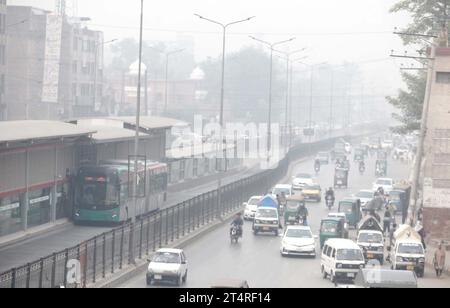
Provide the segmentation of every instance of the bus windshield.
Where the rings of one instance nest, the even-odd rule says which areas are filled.
[[[119,191],[116,185],[112,182],[110,178],[106,176],[84,176],[79,182],[76,193],[76,199],[77,207],[82,209],[99,210],[106,210],[115,208],[119,206]]]

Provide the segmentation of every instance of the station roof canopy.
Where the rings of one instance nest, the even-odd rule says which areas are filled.
[[[142,116],[140,120],[140,127],[148,130],[157,129],[169,129],[175,126],[181,125],[185,125],[186,123],[182,121],[170,118],[163,117],[149,116]],[[125,124],[136,126],[136,117],[111,117],[110,119],[121,121]]]
[[[55,121],[29,120],[24,121],[0,121],[0,146],[14,143],[35,142],[55,139],[80,137],[84,136],[88,136],[96,132],[95,130],[76,126],[67,123]]]
[[[135,131],[134,127],[136,122],[134,117],[110,117],[106,118],[88,118],[68,121],[71,123],[83,128],[93,130],[95,131],[91,139],[97,143],[103,143],[129,140],[135,137]],[[171,127],[184,124],[185,123],[174,119],[158,117],[142,117],[140,124],[140,137],[149,137],[153,130],[154,131],[162,129],[170,129]]]

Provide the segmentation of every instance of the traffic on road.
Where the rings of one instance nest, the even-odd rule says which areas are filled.
[[[433,271],[425,264],[425,250],[419,230],[407,225],[408,202],[402,204],[392,191],[408,192],[407,184],[410,173],[411,165],[392,156],[390,148],[379,148],[370,155],[370,149],[362,156],[368,171],[363,174],[347,160],[355,150],[346,145],[344,154],[332,150],[329,156],[342,157],[344,161],[321,162],[321,171],[314,175],[317,159],[310,159],[293,166],[284,181],[275,186],[266,196],[249,196],[249,201],[243,204],[244,210],[234,218],[232,224],[243,228],[239,242],[230,243],[230,226],[227,224],[182,248],[189,262],[189,279],[184,286],[190,288],[212,287],[216,281],[227,279],[247,282],[249,286],[266,288],[281,287],[293,288],[302,287],[358,287],[368,282],[363,279],[367,270],[376,269],[386,277],[403,277],[405,286],[410,285],[412,276],[416,287],[445,286],[444,282],[433,277]],[[348,172],[348,187],[334,186],[336,171],[342,168]],[[389,169],[385,178],[377,178],[376,169],[380,155],[386,158],[385,164]],[[137,276],[124,283],[120,287],[145,287],[145,278]],[[171,285],[154,281],[150,287],[170,287]],[[327,206],[327,196],[332,199],[332,206]],[[413,275],[400,275],[407,270]]]

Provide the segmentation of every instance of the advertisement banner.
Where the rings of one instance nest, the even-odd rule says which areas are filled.
[[[46,32],[45,55],[44,69],[43,84],[42,101],[49,103],[58,103],[58,98],[59,75],[60,67],[61,48],[62,34],[62,30],[63,20],[61,16],[53,15],[47,15]]]

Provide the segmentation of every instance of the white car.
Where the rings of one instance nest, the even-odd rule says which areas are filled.
[[[244,213],[244,219],[247,220],[253,220],[257,211],[259,201],[264,197],[260,196],[254,196],[250,198],[248,202],[244,203],[245,208]]]
[[[384,140],[382,143],[381,147],[384,149],[392,149],[394,145],[393,141],[391,140]]]
[[[314,183],[312,176],[309,174],[299,174],[294,177],[293,178],[292,186],[294,190],[301,190],[306,186],[313,185]]]
[[[373,191],[375,192],[381,187],[383,188],[384,192],[388,194],[393,190],[394,190],[394,180],[390,178],[378,178],[373,184]]]
[[[282,256],[294,255],[303,256],[307,256],[316,257],[316,243],[315,238],[312,233],[310,227],[306,226],[289,226],[284,234],[281,245],[280,251]]]
[[[345,143],[345,150],[347,153],[351,153],[352,152],[352,148],[350,144],[351,143]]]
[[[288,184],[278,184],[272,189],[271,194],[275,197],[284,193],[286,197],[289,197],[293,195],[293,189],[292,185]]]
[[[367,207],[365,206],[374,199],[374,191],[368,190],[362,190],[353,196],[356,198],[361,200],[361,207],[363,208]]]
[[[147,285],[150,285],[154,282],[175,282],[179,286],[180,286],[187,281],[188,267],[187,260],[183,250],[177,249],[159,249],[155,254],[149,264],[146,277]]]

